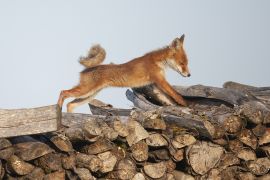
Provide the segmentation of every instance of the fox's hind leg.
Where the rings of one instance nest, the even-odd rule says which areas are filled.
[[[78,85],[71,89],[67,90],[65,90],[61,91],[58,101],[58,104],[61,108],[63,104],[63,103],[66,98],[74,97],[75,98],[85,98],[89,96],[94,93],[91,93],[92,89],[89,87],[81,85]]]
[[[89,96],[85,98],[77,98],[67,104],[67,112],[71,112],[69,113],[73,112],[74,108],[75,108],[83,104],[90,102],[95,96],[98,92],[97,90],[96,92],[95,92]]]
[[[67,112],[71,112],[69,113],[73,112],[74,108],[75,108],[85,103],[89,102],[92,98],[88,97],[84,98],[79,98],[75,99],[67,104]]]

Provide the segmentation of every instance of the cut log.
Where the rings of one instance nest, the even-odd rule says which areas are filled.
[[[70,152],[74,151],[73,147],[71,143],[67,137],[63,135],[54,135],[56,136],[52,136],[50,139],[51,142],[60,150],[66,152]]]
[[[245,161],[247,161],[256,160],[256,156],[255,152],[250,149],[246,148],[241,149],[237,154],[237,157]]]
[[[248,172],[241,172],[240,174],[239,172],[238,179],[241,180],[255,180],[256,178],[252,173]]]
[[[249,170],[255,175],[263,175],[267,173],[268,173],[268,172],[270,168],[270,160],[267,158],[258,158],[258,159],[254,161],[250,161],[246,163]]]
[[[62,165],[64,169],[71,170],[76,167],[76,156],[73,154],[69,156],[66,156],[62,157]]]
[[[65,180],[65,172],[63,171],[58,171],[54,172],[51,173],[47,174],[46,174],[43,180]]]
[[[267,129],[264,125],[260,124],[258,125],[254,128],[252,129],[252,133],[253,132],[255,136],[260,137],[264,135]]]
[[[157,133],[152,133],[152,135],[151,133],[147,139],[146,137],[146,141],[147,145],[154,147],[157,147],[168,146],[168,142],[167,141],[161,134]]]
[[[116,169],[117,175],[117,179],[124,180],[129,180],[133,178],[135,176],[136,172],[136,166],[134,162],[130,159],[122,159],[117,165]]]
[[[7,148],[6,148],[2,150],[0,150],[0,159],[7,160],[15,153],[15,148],[13,147],[9,147]]]
[[[247,129],[243,129],[239,135],[238,137],[240,141],[255,150],[256,149],[258,144],[256,136],[252,133],[252,131]]]
[[[106,173],[112,171],[113,171],[114,168],[117,162],[117,159],[115,155],[114,155],[109,151],[105,152],[100,154],[98,154],[98,156],[102,161],[102,166],[100,170],[102,173]]]
[[[129,133],[127,125],[123,123],[119,120],[115,120],[113,123],[113,127],[115,131],[119,134],[119,136],[125,137],[128,136]]]
[[[89,170],[85,168],[75,168],[74,171],[78,176],[80,180],[93,180],[95,179],[91,174]]]
[[[267,128],[261,137],[259,137],[259,145],[261,145],[265,144],[270,143],[270,128]]]
[[[240,159],[235,156],[234,153],[226,153],[224,154],[223,154],[222,158],[221,158],[218,166],[220,170],[223,170],[230,166],[236,165],[240,164]]]
[[[179,149],[184,147],[187,146],[194,144],[196,142],[196,138],[195,140],[194,136],[187,134],[181,134],[183,135],[179,135],[175,136],[173,140],[172,139],[172,144],[175,148]]]
[[[8,160],[8,169],[12,172],[16,173],[18,175],[26,175],[30,173],[30,172],[34,170],[35,167],[31,164],[23,161],[23,160],[18,157],[14,155],[12,155]]]
[[[11,143],[8,139],[2,138],[0,138],[0,150],[7,148],[13,145]]]
[[[127,142],[128,142],[129,146],[131,146],[136,143],[140,141],[141,140],[145,139],[150,136],[149,135],[147,131],[141,126],[141,124],[136,121],[132,120],[129,120],[127,126],[128,126],[129,134],[126,138]]]
[[[112,149],[113,147],[112,143],[108,140],[106,139],[101,138],[103,139],[100,139],[94,143],[86,146],[82,149],[83,152],[90,155],[94,155],[108,151]]]
[[[188,147],[188,148],[186,152],[187,159],[189,163],[195,172],[201,175],[203,175],[209,171],[211,169],[215,167],[221,158],[225,150],[223,147],[216,145],[210,142],[201,141],[197,141],[196,143]]]
[[[169,150],[173,160],[176,162],[182,161],[184,158],[184,149],[175,149],[171,147],[169,147]]]
[[[148,159],[148,146],[143,140],[141,141],[140,141],[132,145],[131,148],[132,156],[135,160],[140,162],[145,161]]]
[[[133,176],[132,180],[145,180],[145,178],[143,174],[141,173],[136,173],[134,177]]]
[[[89,155],[81,153],[77,153],[76,156],[76,163],[78,167],[81,167],[89,169],[92,172],[96,172],[101,169],[101,168],[103,165],[103,163],[101,159],[94,155]]]
[[[230,151],[231,151],[237,154],[237,153],[243,149],[243,143],[237,139],[235,140],[233,140],[229,141],[229,147]]]
[[[48,173],[55,171],[61,171],[62,169],[62,163],[60,154],[50,153],[48,154],[47,154],[41,157],[36,160],[35,159],[35,164],[36,164],[43,169],[44,169],[45,172]]]
[[[175,170],[174,172],[173,170],[173,174],[176,180],[194,180],[196,179],[192,176],[183,172]]]
[[[155,162],[159,162],[159,160],[168,160],[170,159],[170,155],[168,150],[166,149],[159,149],[157,150],[156,150],[149,152],[149,157],[155,160]]]
[[[148,164],[143,167],[145,174],[149,176],[150,177],[155,179],[160,178],[165,175],[166,170],[166,166],[164,162],[162,162],[158,163]]]
[[[38,167],[36,168],[31,172],[22,178],[22,179],[33,180],[43,180],[43,179],[45,175],[44,171],[40,168]]]
[[[45,155],[50,153],[54,151],[53,149],[52,149],[46,144],[39,142],[23,142],[21,143],[15,144],[16,151],[15,154],[22,159],[26,161],[30,161],[38,158]]]
[[[41,107],[37,108],[25,109],[13,109],[15,110],[0,109],[0,137],[10,137],[24,135],[35,134],[54,131],[58,130],[61,124],[61,113],[60,109],[57,105],[53,105],[51,106]]]

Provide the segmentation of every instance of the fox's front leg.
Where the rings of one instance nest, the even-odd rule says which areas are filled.
[[[154,80],[156,81],[155,82],[158,87],[164,92],[176,101],[179,105],[186,106],[187,106],[187,104],[185,100],[183,98],[169,83],[163,78],[158,78]]]

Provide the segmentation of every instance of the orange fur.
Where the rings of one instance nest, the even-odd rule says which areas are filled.
[[[71,113],[76,106],[89,102],[93,97],[96,94],[102,89],[108,87],[139,87],[154,83],[164,92],[174,99],[179,105],[187,106],[187,105],[181,95],[176,92],[166,80],[164,76],[164,69],[168,66],[186,77],[190,75],[188,67],[188,60],[183,47],[184,35],[180,38],[176,38],[170,46],[148,53],[141,57],[132,60],[126,63],[117,65],[113,64],[101,65],[97,64],[103,61],[96,61],[95,65],[92,65],[84,70],[80,74],[80,83],[72,89],[61,91],[58,101],[58,105],[62,107],[64,100],[69,97],[73,97],[76,99],[67,104],[67,111]]]

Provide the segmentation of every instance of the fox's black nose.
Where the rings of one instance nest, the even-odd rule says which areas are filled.
[[[191,75],[190,72],[187,76],[188,77],[192,76]]]

